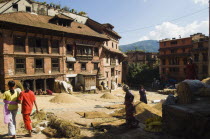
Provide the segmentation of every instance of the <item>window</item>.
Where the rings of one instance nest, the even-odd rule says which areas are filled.
[[[111,68],[111,76],[114,76],[114,70],[115,72],[114,68]]]
[[[116,70],[116,74],[114,75],[118,75],[118,70]]]
[[[171,58],[173,59],[169,59],[169,65],[179,65],[179,58]]]
[[[51,43],[52,53],[59,53],[59,40],[52,40]]]
[[[99,56],[98,48],[94,48],[94,54],[95,56]]]
[[[197,62],[199,61],[199,55],[198,54],[194,54],[194,61]]]
[[[18,11],[18,4],[13,3],[13,6],[12,4],[13,11]]]
[[[38,73],[43,73],[44,71],[44,59],[35,59],[35,72]]]
[[[52,59],[51,60],[52,68],[52,72],[59,72],[59,59],[54,58]]]
[[[118,49],[118,45],[116,43],[116,49]]]
[[[166,64],[166,60],[164,58],[162,61],[162,65],[165,65]]]
[[[29,52],[38,53],[47,53],[48,51],[48,39],[46,38],[43,39],[39,38],[30,37],[28,38]]]
[[[70,70],[73,71],[74,69],[74,63],[67,63],[67,67],[69,71]]]
[[[183,53],[185,53],[185,49],[184,48],[182,49]]]
[[[94,63],[94,70],[98,70],[98,63]]]
[[[171,41],[171,45],[176,45],[177,43],[177,41]]]
[[[90,47],[85,47],[87,46],[83,47],[79,46],[77,48],[77,55],[88,56],[92,56],[92,48]]]
[[[112,48],[114,48],[114,43],[112,41]]]
[[[179,72],[179,68],[169,68],[169,71],[172,72]]]
[[[86,70],[86,63],[81,63],[81,70]]]
[[[73,46],[69,44],[67,44],[66,47],[66,54],[74,55],[73,54]]]
[[[203,48],[203,42],[198,42],[198,48]]]
[[[18,74],[22,73],[26,73],[25,64],[25,59],[21,58],[15,58],[15,73]]]
[[[13,39],[14,43],[14,51],[17,52],[25,52],[25,37],[17,36],[16,35]]]
[[[26,6],[26,12],[31,12],[31,7]]]
[[[166,46],[166,42],[164,42],[164,46]]]
[[[171,49],[171,54],[173,54],[177,52],[177,50],[173,49],[172,51]]]
[[[183,45],[185,42],[185,40],[182,40]]]
[[[110,72],[106,72],[106,76],[108,79],[109,75],[108,73]]]
[[[208,61],[208,54],[206,53],[201,54],[203,55],[203,61]]]
[[[187,58],[185,58],[183,60],[185,66],[187,63]]]

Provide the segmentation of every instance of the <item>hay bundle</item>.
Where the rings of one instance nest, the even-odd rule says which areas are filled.
[[[177,89],[178,99],[178,103],[181,104],[188,104],[192,102],[192,93],[190,89],[190,87],[187,83],[183,82],[181,82],[180,84],[179,82]]]
[[[46,120],[47,118],[47,117],[46,113],[42,110],[37,113],[35,111],[32,115],[32,119],[35,119],[39,121],[42,120]]]
[[[86,112],[84,113],[84,117],[88,119],[101,118],[106,118],[111,116],[109,115],[104,112],[99,112],[95,111],[93,112]]]
[[[49,127],[45,128],[43,131],[42,129],[42,133],[49,137],[56,137],[57,135],[57,130],[55,129],[53,129]]]
[[[157,92],[160,94],[168,95],[171,94],[175,95],[176,91],[176,89],[165,89],[163,90],[158,90]]]
[[[24,89],[24,88],[21,82],[16,82],[16,88],[20,88],[22,92]]]
[[[110,93],[106,93],[104,94],[99,98],[110,99],[115,99],[117,98]]]
[[[72,95],[64,93],[60,93],[62,94],[59,94],[50,100],[50,102],[57,103],[81,103],[82,101],[76,97]]]
[[[210,85],[210,76],[209,78],[203,79],[202,82],[206,84]]]
[[[53,115],[50,119],[50,121],[49,126],[54,129],[56,129],[58,134],[60,135],[58,136],[70,138],[73,137],[75,137],[79,135],[80,135],[80,129],[81,128],[77,127],[70,122],[68,121],[66,121],[62,119],[58,118],[54,116]]]

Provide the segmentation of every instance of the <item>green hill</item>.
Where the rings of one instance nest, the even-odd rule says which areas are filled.
[[[146,52],[158,52],[159,46],[159,44],[157,40],[144,40],[146,41],[141,41],[130,44],[124,45],[120,45],[120,49],[124,52],[126,52],[130,50],[142,50]]]

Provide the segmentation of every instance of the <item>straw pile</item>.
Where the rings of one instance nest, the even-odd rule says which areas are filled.
[[[58,118],[54,116],[53,115],[50,119],[49,127],[50,126],[52,128],[57,130],[57,136],[69,138],[75,137],[79,135],[80,135],[80,128],[72,124],[71,122],[63,120],[63,119]]]
[[[93,112],[86,112],[84,113],[84,117],[88,119],[101,118],[103,118],[112,117],[104,112],[99,112],[95,111]]]
[[[157,116],[162,116],[162,112],[154,108],[153,108],[142,102],[138,102],[138,104],[137,102],[135,106],[136,114],[136,118],[141,121],[143,121],[149,118],[151,118]],[[125,108],[122,109],[117,111],[115,111],[115,112],[110,115],[116,117],[121,117],[125,116]]]
[[[35,119],[39,121],[42,120],[46,120],[47,118],[47,117],[46,113],[42,110],[37,113],[35,111],[32,115],[32,119]]]
[[[179,83],[177,88],[178,102],[180,104],[188,104],[192,102],[192,93],[190,89],[190,87],[187,83],[183,82]]]
[[[203,79],[202,82],[206,84],[210,85],[210,76],[209,78]]]
[[[174,95],[176,93],[176,89],[165,89],[163,90],[158,90],[158,93],[161,94],[167,95],[172,94]]]
[[[99,98],[110,99],[115,99],[117,98],[110,93],[106,93],[104,94]]]
[[[69,94],[64,93],[60,93],[62,94],[59,94],[50,100],[50,102],[57,103],[79,103],[83,101],[74,96]]]
[[[161,102],[156,104],[152,107],[160,111],[162,111],[162,106],[163,102]]]

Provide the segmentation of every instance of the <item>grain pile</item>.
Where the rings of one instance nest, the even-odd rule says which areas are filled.
[[[154,108],[153,108],[142,102],[139,102],[135,104],[136,116],[137,119],[141,121],[143,121],[149,118],[151,118],[157,116],[162,116],[162,112]],[[116,117],[121,117],[125,116],[125,108],[123,108],[123,109],[115,111],[115,112],[110,115]]]
[[[60,93],[62,94],[59,94],[50,100],[50,102],[57,103],[80,103],[83,101],[74,96],[69,94],[64,93]]]
[[[162,106],[163,102],[160,102],[156,104],[152,107],[160,111],[162,111]]]
[[[210,76],[209,78],[203,79],[202,82],[206,84],[210,85]]]
[[[110,99],[116,99],[116,97],[110,93],[106,93],[104,94],[99,98]]]
[[[110,109],[117,109],[124,108],[126,106],[122,104],[116,104],[114,105],[104,106],[105,108]]]
[[[86,112],[84,113],[84,117],[88,119],[101,118],[103,118],[112,117],[104,112],[100,112],[94,111],[92,112]]]

